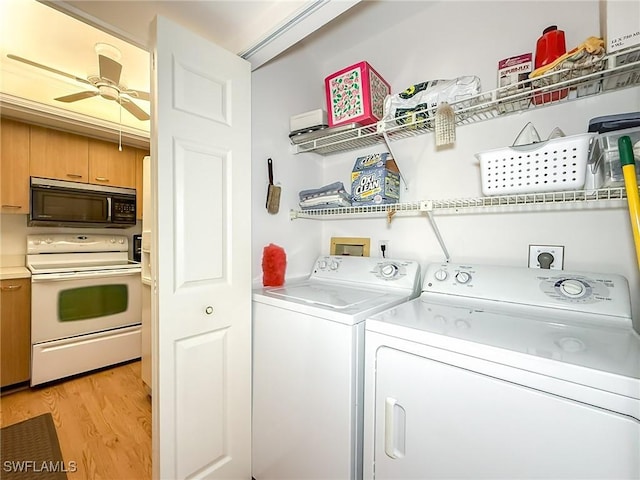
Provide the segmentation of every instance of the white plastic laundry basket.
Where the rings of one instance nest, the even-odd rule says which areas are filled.
[[[507,147],[479,153],[475,156],[480,160],[482,189],[483,195],[490,196],[517,193],[531,193],[573,190],[578,190],[584,188],[587,165],[592,146],[598,134],[589,133],[557,138],[524,146]]]

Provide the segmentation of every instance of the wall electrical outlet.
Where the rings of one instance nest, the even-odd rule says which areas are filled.
[[[529,253],[528,268],[545,268],[548,264],[550,269],[563,270],[564,252],[564,246],[552,245],[529,245]]]

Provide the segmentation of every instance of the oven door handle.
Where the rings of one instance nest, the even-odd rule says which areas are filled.
[[[32,283],[36,283],[53,281],[57,281],[80,280],[98,278],[105,278],[117,276],[140,275],[140,269],[137,268],[133,269],[120,269],[96,271],[63,272],[59,273],[32,275]]]

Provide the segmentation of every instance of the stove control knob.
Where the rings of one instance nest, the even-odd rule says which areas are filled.
[[[110,238],[109,242],[112,244],[115,244],[116,243],[116,239],[114,238]]]
[[[383,278],[387,278],[388,279],[393,278],[397,275],[399,270],[397,265],[392,263],[388,263],[383,265],[380,267],[380,273]]]
[[[119,244],[124,244],[125,241],[124,238],[119,238],[118,241]]]
[[[40,239],[34,239],[33,242],[34,245],[40,245],[42,243]]]
[[[448,273],[446,270],[440,269],[434,273],[434,275],[435,279],[439,281],[443,281],[447,279],[448,275]]]
[[[472,277],[471,276],[468,272],[462,271],[457,273],[455,277],[458,282],[462,284],[466,284],[470,281]]]
[[[568,279],[563,281],[560,285],[560,291],[568,297],[573,298],[577,298],[582,296],[585,292],[585,287],[583,283],[578,280],[574,279]]]
[[[49,244],[53,243],[53,239],[49,237],[45,239],[45,243]]]

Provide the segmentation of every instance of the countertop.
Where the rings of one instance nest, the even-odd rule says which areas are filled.
[[[3,280],[19,278],[30,278],[31,274],[28,268],[21,266],[14,266],[12,267],[0,267],[0,280]]]

